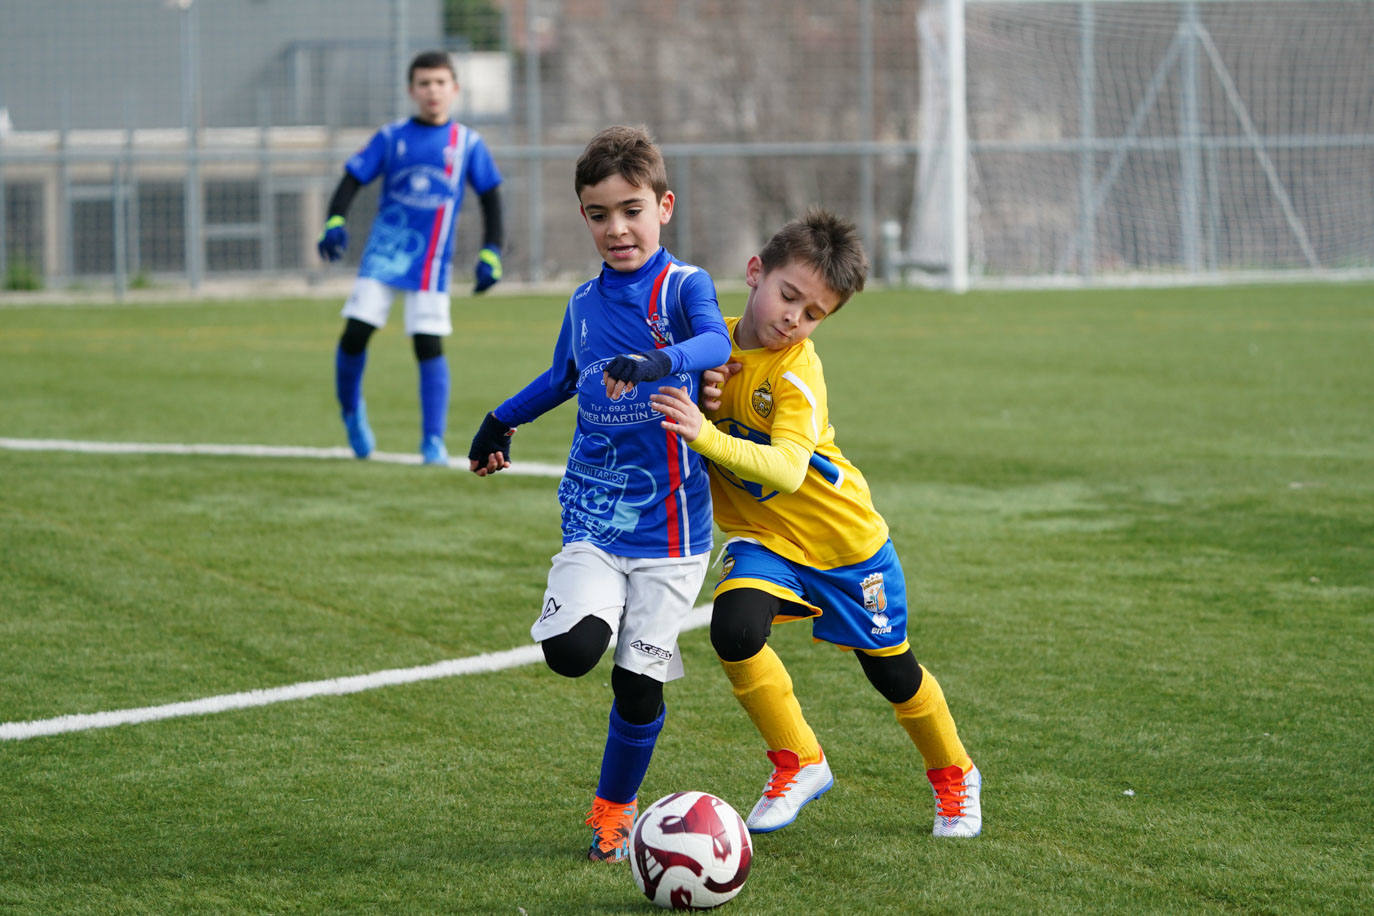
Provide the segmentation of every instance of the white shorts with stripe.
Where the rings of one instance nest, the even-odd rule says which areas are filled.
[[[587,542],[571,542],[553,558],[541,613],[531,629],[531,637],[538,642],[567,632],[589,615],[607,622],[616,641],[614,660],[619,667],[666,683],[684,675],[677,642],[680,630],[700,591],[709,561],[709,552],[687,557],[641,558],[613,555]]]

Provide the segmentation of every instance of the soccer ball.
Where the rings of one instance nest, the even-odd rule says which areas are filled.
[[[642,811],[632,829],[630,845],[631,870],[635,883],[648,899],[667,909],[710,909],[733,899],[742,887],[751,868],[752,848],[747,828],[738,813],[722,799],[700,791],[670,793]]]

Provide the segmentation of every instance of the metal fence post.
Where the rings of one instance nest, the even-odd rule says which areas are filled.
[[[65,283],[69,283],[74,275],[74,250],[73,199],[70,168],[70,140],[71,102],[70,89],[63,91],[61,122],[59,136],[58,199],[57,230],[55,234],[59,245],[55,260],[54,271]]]
[[[948,284],[951,291],[961,293],[968,290],[968,180],[967,83],[965,41],[965,0],[946,0],[945,8],[949,71],[948,100],[948,144],[950,161],[949,202],[949,228]]]
[[[874,152],[869,145],[874,139],[875,82],[874,75],[874,19],[873,0],[860,0],[860,72],[859,88],[860,140],[867,146],[860,157],[859,196],[861,234],[871,252],[879,239],[875,230],[875,177]]]
[[[1182,77],[1179,133],[1183,141],[1180,151],[1180,232],[1183,266],[1191,273],[1199,272],[1202,262],[1200,247],[1201,212],[1200,208],[1201,150],[1199,143],[1199,27],[1196,3],[1188,2],[1183,5],[1181,13],[1186,36],[1181,66]]]
[[[197,77],[199,64],[197,7],[194,0],[179,0],[181,12],[182,116],[186,137],[187,170],[184,187],[184,214],[185,266],[189,286],[193,290],[200,289],[204,262],[201,187],[199,172],[199,87]]]
[[[529,161],[529,219],[530,281],[539,282],[543,277],[543,215],[542,174],[543,160],[539,150],[542,132],[542,120],[537,20],[538,0],[525,0],[525,66],[528,143],[533,153]]]
[[[1078,207],[1080,275],[1089,280],[1093,277],[1096,267],[1096,236],[1093,197],[1096,157],[1095,147],[1096,123],[1095,100],[1095,8],[1093,3],[1082,2],[1079,9],[1079,44],[1080,48],[1079,81],[1080,152],[1079,157]]]
[[[395,108],[394,117],[403,118],[407,116],[410,106],[407,75],[407,0],[392,0],[392,50],[395,93]]]

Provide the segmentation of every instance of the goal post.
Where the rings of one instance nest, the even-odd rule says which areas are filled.
[[[925,7],[917,21],[921,66],[918,154],[913,202],[894,254],[902,266],[944,286],[1227,282],[1276,278],[1368,278],[1374,272],[1374,1],[1360,0],[943,0]]]

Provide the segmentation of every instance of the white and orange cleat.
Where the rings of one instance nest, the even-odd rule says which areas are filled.
[[[980,771],[975,766],[965,773],[956,764],[940,769],[927,771],[927,776],[931,783],[935,798],[935,814],[933,835],[937,837],[976,837],[981,833],[982,825],[981,804],[980,800],[982,783]]]
[[[833,774],[823,754],[817,763],[802,766],[795,752],[785,749],[766,752],[775,768],[760,798],[745,821],[750,833],[767,833],[786,827],[794,821],[803,807],[829,790],[834,784]]]

